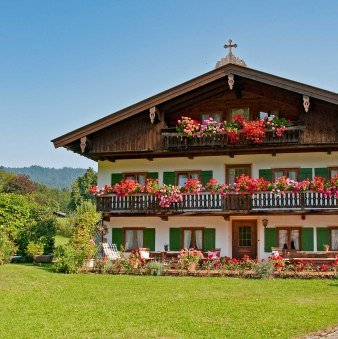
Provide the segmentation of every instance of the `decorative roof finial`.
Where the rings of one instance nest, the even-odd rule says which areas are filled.
[[[246,67],[246,63],[241,59],[235,56],[232,52],[232,48],[237,48],[237,44],[232,44],[232,39],[230,38],[229,37],[228,44],[225,44],[224,47],[226,50],[228,47],[229,51],[229,52],[227,56],[222,58],[221,60],[217,62],[215,68],[218,68],[225,65],[230,63],[233,64],[241,66]]]
[[[224,47],[225,49],[229,48],[229,52],[228,55],[229,57],[232,56],[232,48],[237,48],[237,44],[232,44],[232,39],[230,38],[229,37],[228,44],[225,44]]]

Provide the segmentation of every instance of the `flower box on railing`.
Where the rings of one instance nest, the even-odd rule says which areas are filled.
[[[218,133],[199,136],[189,136],[185,134],[176,132],[163,132],[162,134],[164,142],[164,149],[180,149],[216,147],[235,147],[241,145],[249,145],[258,144],[244,138],[241,138],[235,143],[229,138],[226,132],[222,132]],[[282,136],[277,136],[275,132],[270,130],[265,129],[265,138],[263,139],[261,144],[297,144],[301,142],[301,133],[305,126],[293,126],[284,131]],[[241,134],[240,130],[238,134]]]
[[[112,212],[137,213],[155,213],[167,211],[175,211],[179,212],[192,211],[208,211],[212,212],[237,210],[235,211],[248,210],[317,210],[338,209],[338,197],[323,194],[315,191],[297,192],[286,191],[278,193],[264,191],[250,194],[229,193],[225,195],[215,193],[203,192],[196,194],[182,193],[183,198],[181,202],[175,203],[168,208],[164,208],[159,205],[159,200],[155,194],[140,193],[127,196],[118,196],[114,194],[97,196],[97,207],[99,211],[107,213]]]

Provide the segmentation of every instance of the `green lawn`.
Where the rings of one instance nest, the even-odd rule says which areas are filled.
[[[120,337],[159,337],[248,338],[279,337],[288,338],[330,326],[338,324],[338,280],[255,280],[231,278],[156,277],[93,275],[64,275],[53,273],[48,268],[20,264],[12,265],[0,266],[0,338],[80,337],[91,338]]]
[[[57,233],[55,237],[55,246],[57,246],[61,245],[66,244],[68,243],[70,238],[65,236],[60,233]]]

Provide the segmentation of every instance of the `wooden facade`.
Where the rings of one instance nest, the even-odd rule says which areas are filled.
[[[237,108],[248,108],[251,120],[257,118],[260,112],[271,112],[278,111],[280,116],[290,119],[298,126],[302,126],[302,131],[292,143],[297,146],[288,147],[288,141],[282,142],[266,141],[260,151],[267,153],[278,152],[334,151],[338,149],[338,95],[336,94],[246,68],[234,65],[227,65],[152,97],[112,115],[53,140],[55,147],[63,146],[68,149],[94,160],[110,160],[134,158],[146,158],[178,156],[184,156],[189,153],[186,149],[182,151],[168,147],[167,131],[174,131],[177,120],[184,116],[188,116],[196,120],[201,120],[201,114],[221,113],[223,120],[230,120],[230,110]],[[245,145],[235,151],[239,154],[255,153],[255,145]],[[235,86],[230,90],[227,80],[227,75],[234,72]],[[221,142],[222,149],[218,149],[219,154],[228,154],[231,147],[225,143]],[[309,97],[310,106],[306,113],[303,104],[304,95]],[[152,124],[149,114],[151,110],[156,111],[155,119]],[[85,138],[84,148],[81,150],[81,138]],[[205,148],[213,151],[215,145],[211,144]]]

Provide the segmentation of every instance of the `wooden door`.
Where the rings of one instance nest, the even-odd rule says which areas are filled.
[[[232,254],[233,258],[241,259],[245,254],[252,258],[257,258],[257,220],[233,220],[232,225]]]

